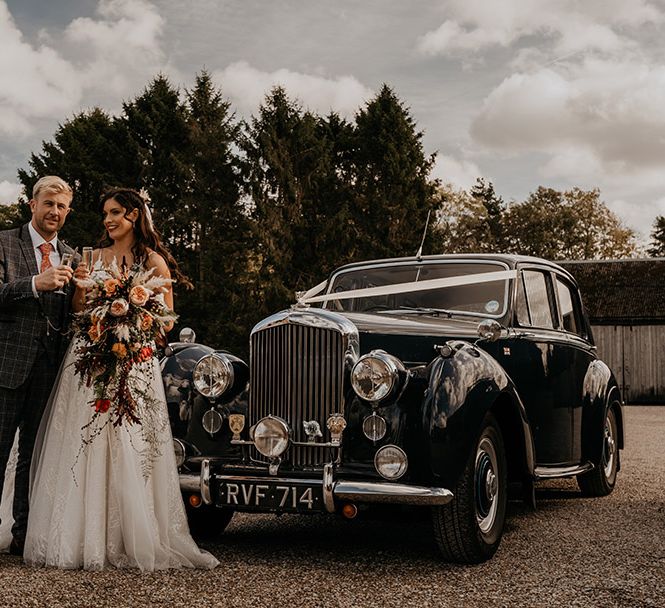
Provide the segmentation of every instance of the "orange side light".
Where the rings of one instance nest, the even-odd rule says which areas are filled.
[[[192,507],[197,508],[201,505],[202,500],[200,495],[198,494],[191,494],[189,497],[189,502]]]
[[[342,508],[342,515],[348,519],[354,519],[358,513],[358,509],[356,505],[351,503],[346,503]]]

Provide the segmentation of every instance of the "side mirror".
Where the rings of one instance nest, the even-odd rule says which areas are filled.
[[[480,338],[493,342],[497,340],[501,336],[502,326],[496,320],[486,319],[478,323],[477,332]]]

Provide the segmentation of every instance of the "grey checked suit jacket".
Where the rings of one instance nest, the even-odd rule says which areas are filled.
[[[19,228],[0,232],[0,387],[14,389],[24,383],[28,376],[38,353],[53,343],[53,329],[47,331],[47,317],[57,329],[65,329],[69,318],[73,286],[71,282],[65,289],[67,295],[56,294],[49,292],[39,292],[39,298],[34,297],[31,285],[31,276],[39,274],[31,238],[27,224]],[[58,238],[58,250],[60,255],[73,251]],[[58,351],[63,350],[58,339]]]

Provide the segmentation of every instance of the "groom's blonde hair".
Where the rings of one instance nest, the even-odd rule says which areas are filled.
[[[33,199],[36,199],[40,192],[43,191],[49,192],[55,194],[64,193],[68,193],[73,197],[73,190],[70,185],[61,178],[57,176],[44,176],[35,183],[32,194]]]

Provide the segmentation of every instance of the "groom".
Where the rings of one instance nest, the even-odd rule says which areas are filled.
[[[68,343],[63,334],[67,326],[70,308],[72,268],[60,264],[62,254],[74,252],[57,237],[71,209],[73,190],[63,179],[47,175],[36,182],[30,204],[32,220],[20,228],[0,231],[0,496],[2,491],[6,466],[17,429],[19,433],[19,449],[16,473],[13,509],[14,521],[10,553],[22,556],[28,518],[28,495],[31,457],[40,420]],[[63,288],[64,294],[54,292]]]

